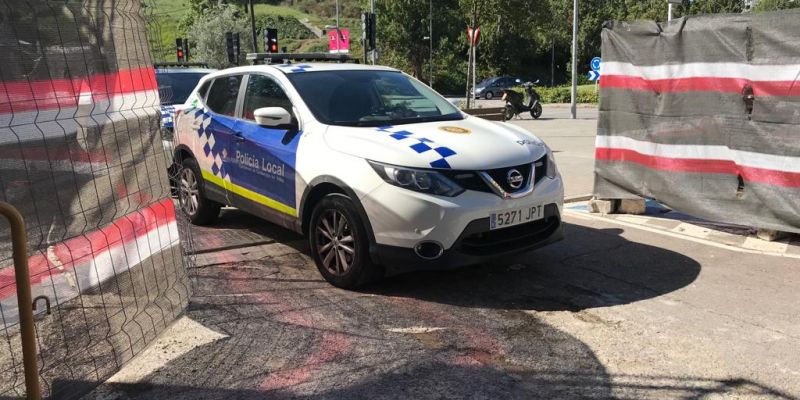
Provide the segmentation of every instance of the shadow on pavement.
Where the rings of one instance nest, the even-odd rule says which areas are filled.
[[[558,243],[508,261],[451,271],[412,273],[391,278],[366,289],[369,293],[407,297],[468,307],[548,311],[567,310],[571,311],[624,304],[655,297],[683,288],[695,280],[700,270],[700,265],[693,259],[666,249],[629,241],[620,236],[621,229],[594,229],[565,223],[565,240]]]

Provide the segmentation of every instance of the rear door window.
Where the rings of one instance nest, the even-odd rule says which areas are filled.
[[[234,75],[216,78],[212,84],[206,100],[206,104],[211,111],[219,114],[233,117],[235,116],[237,99],[242,78],[242,75]]]

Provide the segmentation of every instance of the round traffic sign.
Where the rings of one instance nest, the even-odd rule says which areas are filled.
[[[597,71],[599,71],[601,66],[601,58],[599,57],[594,57],[591,61],[591,66],[592,70]]]

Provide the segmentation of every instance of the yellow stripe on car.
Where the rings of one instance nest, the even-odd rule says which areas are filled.
[[[297,212],[295,208],[291,207],[273,199],[233,183],[224,180],[220,177],[216,176],[210,171],[202,170],[202,175],[205,180],[221,187],[228,191],[243,197],[247,199],[292,216],[297,216]]]

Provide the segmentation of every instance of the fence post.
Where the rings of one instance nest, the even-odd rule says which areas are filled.
[[[32,400],[41,400],[41,390],[39,386],[38,371],[36,359],[36,346],[28,263],[27,241],[24,221],[20,213],[10,204],[0,201],[0,214],[6,217],[9,222],[11,232],[19,315],[20,321],[24,369],[27,399]]]

